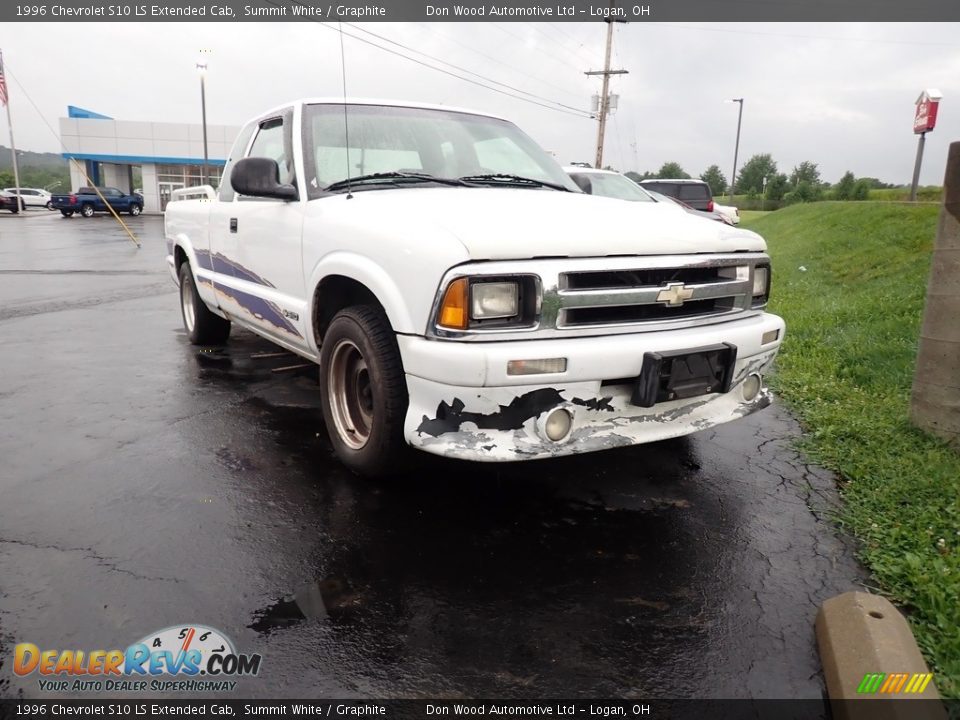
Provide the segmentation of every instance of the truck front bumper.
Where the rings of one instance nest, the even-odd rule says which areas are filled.
[[[408,444],[435,454],[477,461],[511,461],[546,458],[645,443],[685,435],[745,416],[770,404],[771,396],[761,380],[772,364],[783,338],[785,327],[781,317],[764,313],[736,321],[680,330],[555,340],[503,342],[449,342],[409,336],[398,336],[410,396],[404,431]],[[723,343],[735,344],[737,353],[729,391],[666,401],[647,408],[632,404],[633,379],[639,376],[645,353],[690,350]],[[545,375],[514,376],[506,374],[508,361],[565,357],[567,371]],[[569,414],[570,430],[561,440],[550,440],[547,433],[547,421],[557,409]]]

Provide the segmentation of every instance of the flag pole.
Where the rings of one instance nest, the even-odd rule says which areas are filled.
[[[20,183],[14,136],[12,125],[10,106],[9,87],[6,83],[5,73],[3,71],[3,63],[2,50],[0,50],[0,75],[2,78],[0,81],[4,83],[4,89],[5,103],[10,139],[15,186],[15,193],[18,212],[22,207],[22,202],[20,194]]]

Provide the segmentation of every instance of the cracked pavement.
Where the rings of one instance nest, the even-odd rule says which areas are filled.
[[[819,602],[859,586],[866,576],[831,519],[838,500],[831,474],[807,464],[790,448],[799,428],[779,403],[750,417],[682,439],[570,458],[504,465],[474,465],[425,456],[407,478],[377,484],[350,476],[334,459],[323,427],[313,371],[273,372],[301,362],[248,333],[238,331],[223,351],[203,352],[186,343],[174,288],[166,274],[161,221],[147,216],[131,221],[144,246],[138,251],[110,218],[83,219],[31,213],[0,221],[0,697],[41,697],[35,677],[21,680],[10,671],[13,644],[28,641],[49,648],[122,648],[151,631],[179,623],[202,623],[224,630],[242,652],[263,653],[261,676],[241,681],[237,694],[253,697],[687,697],[820,698],[824,690],[812,627]]]

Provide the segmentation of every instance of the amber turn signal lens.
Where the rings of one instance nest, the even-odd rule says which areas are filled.
[[[464,330],[468,327],[468,292],[469,286],[467,278],[459,278],[451,283],[446,290],[440,307],[438,324],[444,328]]]

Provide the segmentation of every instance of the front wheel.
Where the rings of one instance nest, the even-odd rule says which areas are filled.
[[[87,204],[82,205],[80,212],[83,217],[88,218],[93,217],[95,211],[93,205]]]
[[[65,217],[69,218],[70,216],[71,218],[74,213],[74,211],[70,210],[61,210],[61,214]]]
[[[139,204],[134,203],[130,205],[129,211],[130,216],[137,216],[141,213],[142,209]]]
[[[219,345],[225,343],[229,335],[231,322],[213,313],[199,296],[190,267],[189,262],[183,262],[179,269],[180,295],[182,317],[190,342],[195,345]]]
[[[382,476],[396,470],[406,451],[403,435],[403,427],[408,401],[402,364],[395,336],[383,311],[372,306],[358,306],[345,309],[335,316],[323,338],[320,357],[320,381],[323,415],[331,442],[340,460],[353,471],[368,477]]]
[[[45,205],[46,209],[50,211],[54,209],[52,201],[48,201]]]

